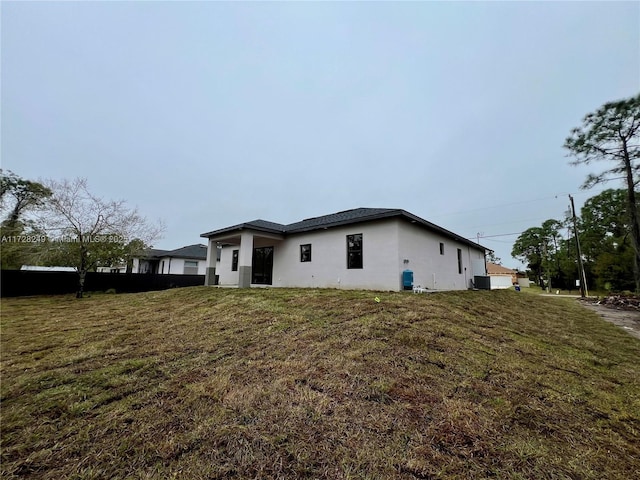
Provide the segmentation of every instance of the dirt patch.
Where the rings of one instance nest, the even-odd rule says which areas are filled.
[[[596,312],[600,315],[607,321],[612,323],[620,327],[635,337],[640,339],[640,311],[633,309],[622,307],[617,307],[609,303],[597,302],[586,300],[579,300],[581,305]]]

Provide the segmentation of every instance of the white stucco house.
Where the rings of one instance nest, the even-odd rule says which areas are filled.
[[[206,271],[207,245],[195,244],[172,250],[149,249],[139,258],[134,258],[133,261],[132,273],[173,274],[181,274],[204,275]]]
[[[433,290],[449,290],[472,288],[475,275],[486,277],[485,247],[401,209],[358,208],[323,216],[311,218],[287,225],[261,220],[256,220],[210,231],[200,236],[208,239],[205,285],[246,287],[256,286],[341,288],[398,291],[406,288],[407,271],[412,271],[413,285]]]
[[[517,271],[493,263],[487,262],[487,273],[490,278],[491,289],[501,289],[512,288],[514,284],[517,284]]]

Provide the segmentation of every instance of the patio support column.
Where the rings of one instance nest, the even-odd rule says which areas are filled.
[[[217,244],[214,240],[209,239],[208,243],[206,264],[205,277],[205,285],[216,285],[215,278],[217,256]]]
[[[240,288],[250,288],[252,276],[253,239],[253,233],[243,231],[241,234],[241,242],[239,251],[238,266],[239,281],[237,286]]]

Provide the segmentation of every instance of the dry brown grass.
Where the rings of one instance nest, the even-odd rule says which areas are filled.
[[[98,295],[78,301],[70,297],[2,299],[1,412],[2,478],[80,479],[251,478],[403,479],[426,478],[592,479],[640,477],[640,343],[571,300],[541,298],[504,291],[417,295],[398,293],[279,289],[227,290],[201,287],[130,295]]]

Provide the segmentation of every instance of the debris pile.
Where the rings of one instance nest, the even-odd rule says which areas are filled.
[[[604,297],[592,303],[605,306],[607,307],[624,310],[631,310],[640,311],[640,296],[636,295],[609,295],[611,296]]]

